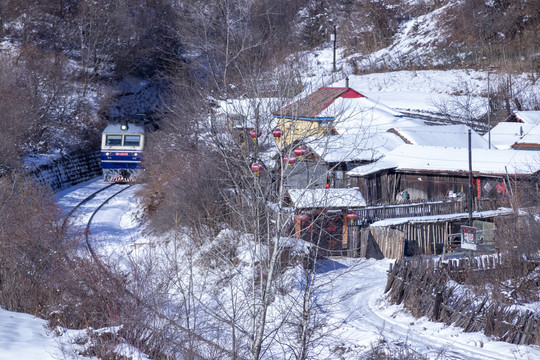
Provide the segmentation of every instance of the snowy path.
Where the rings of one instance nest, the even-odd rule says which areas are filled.
[[[389,306],[382,298],[386,282],[386,272],[390,262],[386,260],[377,261],[373,260],[361,261],[357,269],[350,270],[337,270],[344,273],[333,282],[334,294],[341,293],[346,300],[340,302],[340,312],[345,320],[351,314],[355,314],[350,321],[346,321],[346,326],[341,326],[339,337],[358,349],[353,358],[358,358],[358,353],[366,353],[378,340],[382,338],[391,343],[405,345],[422,355],[435,359],[491,359],[495,360],[508,359],[540,359],[540,348],[536,346],[519,346],[492,340],[480,333],[464,333],[461,329],[430,321],[426,318],[416,319],[403,311],[401,306]],[[353,295],[349,298],[342,294],[348,290],[353,290]],[[344,261],[347,265],[357,262],[356,260]]]

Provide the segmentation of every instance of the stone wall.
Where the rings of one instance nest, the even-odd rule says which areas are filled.
[[[87,180],[100,176],[102,173],[100,161],[100,154],[97,150],[93,152],[71,154],[44,165],[31,172],[38,182],[49,185],[54,192],[61,190]]]

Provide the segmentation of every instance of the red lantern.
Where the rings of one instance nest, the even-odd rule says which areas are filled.
[[[299,147],[294,150],[294,154],[298,156],[300,161],[301,159],[302,161],[302,156],[305,155],[306,151],[307,151],[306,148],[302,147]]]
[[[288,167],[292,167],[292,166],[296,161],[297,160],[295,156],[284,155],[286,156],[283,157],[284,162],[288,164]]]
[[[253,163],[251,166],[251,170],[257,175],[259,175],[262,170],[264,169],[264,166],[261,164],[257,163]]]
[[[278,128],[277,128],[272,131],[272,135],[279,141],[279,140],[282,135],[282,131]]]
[[[304,214],[298,214],[300,215],[296,215],[296,220],[299,222],[304,222],[309,220],[309,219],[308,215]]]
[[[358,219],[358,214],[354,213],[350,213],[346,215],[346,217],[348,220],[353,221],[357,219]]]
[[[253,141],[257,141],[255,140],[262,135],[262,132],[259,130],[252,129],[249,133],[250,135],[253,139]]]

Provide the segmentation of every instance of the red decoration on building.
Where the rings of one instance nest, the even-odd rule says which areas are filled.
[[[255,175],[259,175],[260,173],[264,168],[265,167],[261,164],[257,163],[253,163],[251,166],[251,170],[257,174]]]
[[[272,134],[278,141],[279,139],[282,135],[282,131],[278,128],[277,128],[272,131]]]
[[[292,167],[292,165],[296,162],[297,158],[294,156],[285,155],[283,158],[283,161],[288,164],[288,167]]]
[[[259,130],[252,129],[249,133],[250,135],[253,139],[253,141],[257,141],[255,140],[262,135],[262,132]]]
[[[346,218],[351,221],[358,219],[358,214],[354,213],[350,213],[346,215]]]
[[[299,160],[303,159],[302,158],[302,156],[304,156],[307,150],[303,147],[298,147],[293,151],[295,155],[299,157]]]

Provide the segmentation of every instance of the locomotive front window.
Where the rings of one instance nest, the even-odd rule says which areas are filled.
[[[111,146],[122,145],[122,135],[106,135],[106,144],[107,146]]]
[[[140,144],[140,136],[138,135],[125,135],[124,138],[124,146],[139,146]]]

